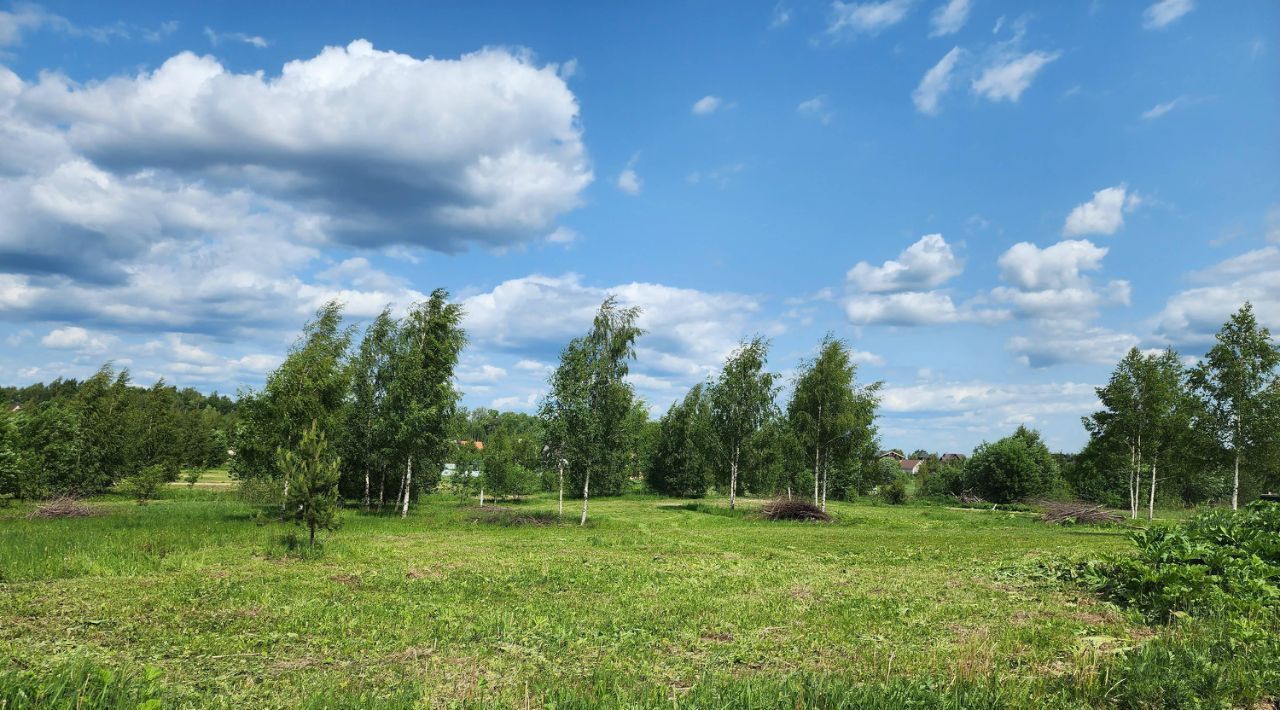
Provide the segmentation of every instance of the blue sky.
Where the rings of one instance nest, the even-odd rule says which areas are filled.
[[[1078,419],[1097,405],[1092,391],[1126,349],[1172,346],[1198,357],[1226,315],[1250,298],[1264,323],[1280,331],[1280,5],[1273,2],[1113,1],[1021,4],[979,0],[643,3],[421,3],[411,8],[369,3],[85,3],[7,4],[0,2],[0,382],[15,384],[86,374],[110,358],[136,377],[223,391],[260,384],[317,304],[340,297],[356,322],[443,285],[465,303],[471,342],[458,376],[468,405],[531,410],[561,345],[587,326],[592,309],[609,292],[646,310],[634,383],[657,412],[714,369],[740,338],[758,333],[772,338],[771,368],[788,375],[827,331],[849,340],[865,381],[885,381],[882,439],[908,449],[965,450],[1025,422],[1042,429],[1053,447],[1075,449],[1085,438]]]

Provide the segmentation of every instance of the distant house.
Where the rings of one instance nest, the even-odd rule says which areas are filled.
[[[904,459],[899,462],[899,466],[903,472],[913,475],[917,475],[924,460],[920,459]]]
[[[940,457],[940,461],[944,463],[956,462],[960,462],[964,461],[966,457],[962,454],[958,453],[945,453]]]
[[[484,441],[474,440],[476,441],[468,440],[460,440],[456,443],[461,447],[471,447],[479,451],[484,451]]]
[[[880,460],[889,460],[902,461],[905,459],[905,455],[896,450],[889,450],[887,451],[882,451],[876,456]]]

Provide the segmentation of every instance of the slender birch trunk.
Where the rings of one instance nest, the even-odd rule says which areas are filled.
[[[829,462],[825,461],[824,460],[822,469],[823,473],[822,478],[821,501],[821,509],[824,513],[826,509],[827,491],[827,485]]]
[[[820,452],[820,445],[815,447],[815,453],[814,474],[815,478],[814,483],[814,505],[818,505],[819,501],[819,484],[820,470],[819,466]]]
[[[584,525],[587,520],[588,508],[589,475],[589,470],[587,470],[584,477],[583,498],[583,502],[580,525]]]
[[[287,472],[284,478],[283,497],[281,504],[281,513],[282,519],[286,514],[286,509],[289,492],[289,478]]]
[[[381,512],[384,506],[385,500],[385,471],[380,471],[379,480],[378,512]]]
[[[401,515],[402,518],[406,518],[409,507],[412,479],[412,456],[410,456],[407,462],[405,482],[403,504]]]
[[[734,511],[736,504],[736,485],[738,469],[739,447],[736,443],[733,449],[730,465],[731,469],[730,494],[730,509]]]
[[[1234,467],[1233,484],[1231,504],[1232,504],[1232,510],[1238,510],[1238,500],[1240,473],[1240,457],[1238,447],[1234,451]]]
[[[563,519],[564,497],[564,461],[562,458],[558,463],[559,495],[559,507],[558,516]]]
[[[484,505],[484,489],[482,485],[479,494],[479,504],[482,508]]]
[[[818,505],[819,501],[819,479],[820,473],[819,466],[822,432],[821,424],[822,420],[822,405],[818,404],[818,410],[817,425],[815,433],[815,456],[814,473],[815,477],[814,484],[814,505]]]
[[[366,469],[364,476],[364,493],[363,506],[365,511],[369,510],[371,506],[371,484],[369,471]]]

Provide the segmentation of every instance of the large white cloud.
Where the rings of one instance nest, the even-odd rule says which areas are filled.
[[[1120,360],[1129,349],[1139,344],[1139,339],[1131,334],[1112,331],[1104,328],[1090,327],[1086,328],[1045,328],[1031,336],[1015,336],[1008,341],[1007,349],[1026,365],[1037,369],[1065,363],[1090,363],[1111,365]]]
[[[0,79],[0,131],[8,135],[32,134],[51,145],[39,152],[45,165],[28,164],[25,174],[0,181],[1,204],[32,203],[9,227],[28,235],[54,222],[69,241],[90,242],[86,234],[112,242],[148,239],[175,218],[160,207],[181,211],[195,196],[215,200],[246,192],[259,213],[275,202],[288,202],[295,229],[310,231],[313,237],[358,245],[413,244],[450,252],[472,245],[503,247],[546,234],[557,216],[575,207],[592,174],[581,139],[577,101],[554,65],[538,66],[527,54],[489,49],[454,59],[423,59],[375,49],[363,39],[344,47],[328,47],[314,58],[287,62],[279,76],[233,73],[211,57],[182,52],[150,72],[81,85],[59,74],[46,74],[30,85],[4,71]],[[86,193],[137,223],[85,220],[86,209],[73,203]],[[34,199],[38,184],[58,182],[50,189],[54,201]],[[152,198],[156,205],[137,205],[136,201]]]
[[[1067,237],[1095,234],[1112,235],[1123,226],[1125,213],[1133,211],[1141,201],[1136,193],[1129,192],[1124,184],[1095,191],[1090,200],[1075,207],[1069,214],[1064,224],[1063,233]]]
[[[980,309],[967,304],[957,305],[948,294],[938,291],[853,295],[845,301],[846,315],[852,323],[862,325],[920,326],[967,322],[989,323],[1004,319],[1008,313],[997,309]]]
[[[1032,317],[1056,319],[1068,318],[1077,321],[1093,313],[1099,306],[1111,304],[1126,305],[1130,302],[1130,285],[1124,280],[1114,280],[1102,286],[1096,286],[1086,272],[1099,272],[1108,249],[1084,240],[1067,240],[1042,248],[1028,242],[1015,244],[999,257],[998,264],[1001,268],[1001,278],[1012,286],[992,289],[992,297],[999,301],[1011,304],[1019,314]]]
[[[1253,304],[1256,316],[1261,324],[1280,335],[1280,247],[1268,246],[1227,259],[1192,276],[1200,284],[1174,294],[1153,320],[1153,332],[1159,338],[1177,345],[1205,346],[1211,343],[1215,334],[1226,320],[1247,301]]]
[[[846,274],[849,283],[862,291],[869,292],[920,291],[934,289],[962,273],[963,266],[941,234],[930,234],[922,237],[903,251],[897,259],[885,261],[880,267],[864,261],[857,264]]]

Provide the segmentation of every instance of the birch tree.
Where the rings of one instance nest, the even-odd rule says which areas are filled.
[[[583,499],[580,524],[586,523],[593,473],[596,477],[597,492],[615,495],[622,492],[635,442],[633,409],[634,391],[626,379],[630,363],[635,357],[635,341],[644,332],[636,324],[641,310],[621,307],[611,295],[602,303],[587,334],[571,341],[561,353],[560,364],[549,378],[550,390],[540,406],[540,415],[546,423],[549,451],[560,452],[567,462],[568,476],[572,487],[581,486]]]
[[[448,301],[449,292],[437,288],[427,300],[411,307],[400,328],[388,391],[388,416],[394,419],[392,458],[402,470],[400,496],[397,504],[402,518],[406,517],[415,489],[431,490],[436,485],[450,446],[450,429],[455,418],[459,394],[454,386],[453,373],[467,338],[460,325],[463,314],[461,306]],[[418,480],[414,479],[415,463],[418,471]]]
[[[739,477],[739,469],[744,449],[772,414],[775,407],[774,400],[777,390],[775,385],[776,375],[764,370],[768,348],[768,342],[759,336],[749,341],[744,341],[726,362],[718,379],[711,387],[709,393],[711,416],[723,462],[727,462],[729,470],[729,493],[730,509],[735,509]]]
[[[390,445],[389,436],[394,417],[388,410],[387,396],[392,376],[392,364],[398,332],[398,325],[388,309],[383,310],[367,328],[356,354],[351,361],[351,398],[345,418],[348,447],[343,463],[348,475],[363,483],[362,505],[368,511],[373,505],[373,478],[377,479],[377,506],[381,509],[385,499],[385,487]]]
[[[792,397],[787,407],[787,415],[796,436],[814,467],[814,504],[825,508],[830,475],[833,465],[845,471],[856,469],[863,473],[873,461],[877,442],[874,421],[879,401],[879,381],[862,388],[856,385],[856,366],[852,361],[847,343],[828,334],[821,343],[817,357],[801,364],[795,380]],[[843,483],[838,495],[848,495],[854,491]]]
[[[1242,465],[1251,466],[1245,455],[1251,450],[1266,450],[1269,439],[1275,436],[1274,428],[1268,425],[1274,416],[1275,393],[1278,389],[1276,368],[1280,363],[1280,351],[1272,341],[1270,331],[1258,324],[1251,304],[1247,302],[1217,332],[1215,344],[1191,374],[1190,381],[1194,390],[1202,399],[1210,413],[1209,422],[1216,437],[1227,453],[1231,464],[1231,504],[1233,510],[1238,508]]]

